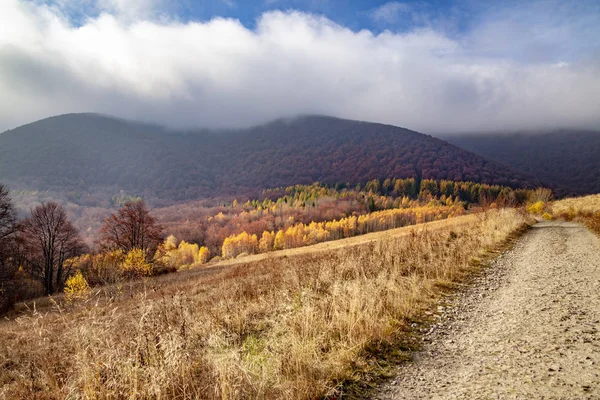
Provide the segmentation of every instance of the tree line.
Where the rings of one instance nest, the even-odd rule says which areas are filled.
[[[227,258],[291,248],[460,215],[470,207],[522,205],[533,191],[477,183],[408,178],[391,179],[373,180],[357,185],[343,184],[329,185],[318,183],[264,190],[262,198],[249,200],[242,204],[236,200],[215,209],[215,214],[205,214],[201,206],[196,219],[179,220],[168,228],[170,236],[164,239],[164,230],[141,199],[132,198],[122,204],[121,208],[104,219],[92,252],[85,244],[61,205],[50,202],[33,207],[28,218],[18,220],[8,189],[0,184],[0,308],[17,300],[64,290],[66,280],[77,271],[86,285],[102,285],[142,276],[153,275],[204,264],[215,257]],[[178,240],[175,236],[178,228],[198,232],[197,238]]]
[[[79,265],[79,257],[90,250],[82,239],[80,234],[68,218],[64,207],[54,202],[43,203],[31,209],[28,217],[22,220],[18,219],[8,188],[0,183],[0,311],[4,311],[16,301],[42,294],[51,295],[64,289],[65,281]],[[135,269],[140,265],[148,265],[162,240],[162,229],[151,215],[143,201],[128,202],[119,210],[111,215],[104,221],[100,234],[99,245],[103,252],[119,252],[123,254],[122,269]]]
[[[222,247],[222,258],[231,258],[249,254],[264,253],[276,250],[288,249],[311,245],[330,240],[336,240],[369,233],[437,220],[445,219],[465,214],[465,209],[460,205],[450,205],[432,204],[433,205],[410,208],[390,209],[357,216],[351,216],[332,221],[312,222],[310,224],[298,223],[287,228],[276,231],[264,231],[260,237],[255,234],[249,234],[245,231],[225,238]]]

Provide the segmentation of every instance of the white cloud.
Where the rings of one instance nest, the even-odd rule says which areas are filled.
[[[529,62],[547,62],[558,61],[562,57],[576,58],[588,53],[597,55],[600,48],[600,2],[596,1],[583,0],[576,2],[563,2],[556,0],[539,0],[519,3],[517,7],[495,7],[483,14],[472,31],[465,38],[465,46],[474,53],[486,57],[509,57]]]
[[[98,0],[98,6],[104,11],[120,15],[124,15],[132,19],[141,16],[148,17],[156,14],[166,4],[166,0]]]
[[[232,0],[222,0],[222,1],[227,7],[232,8],[236,8],[237,6],[236,2]]]
[[[176,3],[168,0],[19,0],[22,2],[33,1],[41,6],[50,8],[56,13],[65,15],[87,17],[107,13],[112,15],[124,22],[131,22],[142,19],[157,20],[161,20],[168,19],[169,11],[173,10]]]
[[[18,0],[2,0],[0,7],[0,130],[51,115],[72,112],[96,112],[177,126],[244,126],[283,116],[305,113],[316,113],[395,124],[426,132],[540,128],[547,127],[600,127],[600,66],[597,59],[557,60],[529,62],[485,54],[474,41],[477,31],[462,39],[452,39],[431,29],[423,29],[401,34],[386,32],[376,35],[368,31],[354,32],[325,18],[298,12],[268,12],[261,17],[255,30],[248,30],[236,20],[218,18],[204,23],[182,23],[172,20],[138,19],[132,11],[137,6],[156,14],[155,2],[140,0],[130,10],[124,1],[111,0],[113,12],[106,11],[74,28],[57,9]]]
[[[390,1],[374,9],[370,13],[370,17],[374,20],[379,22],[383,22],[389,24],[393,24],[397,22],[401,14],[410,12],[411,8],[408,4],[396,1]]]

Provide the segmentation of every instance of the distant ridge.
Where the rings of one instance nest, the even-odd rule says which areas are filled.
[[[173,201],[248,193],[265,188],[321,181],[327,183],[347,182],[354,184],[377,178],[398,177],[413,177],[472,181],[520,187],[540,185],[540,181],[530,175],[470,153],[439,139],[395,126],[318,116],[305,116],[278,120],[248,129],[172,131],[159,126],[132,122],[96,114],[68,114],[38,121],[0,134],[0,180],[15,186],[28,189],[114,194],[121,190],[148,198]]]
[[[484,157],[500,162],[531,174],[539,178],[544,182],[551,183],[556,186],[557,195],[576,195],[600,193],[600,132],[596,131],[558,130],[553,132],[492,134],[477,134],[459,135],[444,137],[448,141]]]

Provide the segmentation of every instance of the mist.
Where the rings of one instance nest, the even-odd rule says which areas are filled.
[[[600,18],[593,5],[566,5],[550,1],[490,12],[467,30],[456,35],[432,23],[407,31],[354,31],[323,16],[291,10],[263,12],[251,30],[235,19],[214,18],[207,21],[180,21],[165,8],[165,2],[146,0],[92,2],[98,12],[75,25],[65,10],[74,4],[65,1],[50,5],[42,1],[2,0],[0,12],[0,131],[56,114],[79,112],[93,112],[179,128],[202,127],[246,127],[276,118],[304,114],[318,114],[392,124],[428,133],[498,131],[568,128],[600,129],[600,44]],[[389,22],[403,7],[387,7],[372,16]],[[522,18],[533,11],[534,17]]]

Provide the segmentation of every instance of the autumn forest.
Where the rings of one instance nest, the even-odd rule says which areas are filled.
[[[128,279],[167,273],[200,266],[223,259],[237,258],[254,254],[294,248],[410,225],[460,216],[471,210],[521,205],[532,195],[533,191],[471,182],[464,182],[388,178],[355,185],[343,184],[328,185],[324,184],[298,185],[264,190],[260,197],[241,202],[236,199],[212,207],[189,204],[168,207],[151,212],[141,198],[123,199],[121,208],[105,218],[93,241],[87,243],[68,218],[64,207],[54,202],[44,203],[32,209],[30,217],[17,221],[8,189],[2,186],[3,216],[6,227],[2,236],[3,271],[13,271],[3,278],[8,289],[3,292],[4,309],[16,301],[43,294],[52,294],[58,291],[72,291],[75,284],[90,286],[116,283]]]

